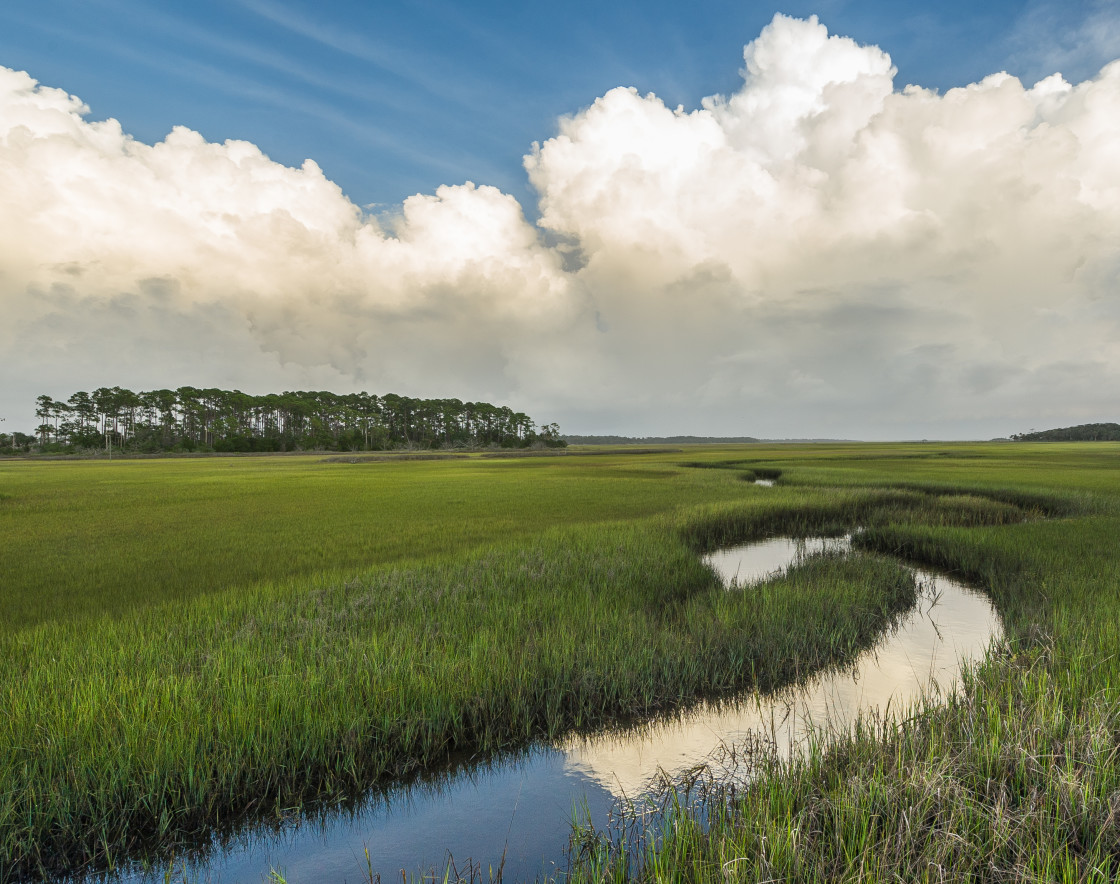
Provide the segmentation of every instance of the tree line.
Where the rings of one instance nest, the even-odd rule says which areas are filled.
[[[457,399],[421,399],[394,394],[376,395],[367,393],[339,394],[323,391],[252,395],[240,391],[186,387],[136,392],[119,387],[102,387],[90,392],[78,391],[62,402],[44,394],[36,399],[36,436],[18,433],[0,437],[0,451],[72,452],[95,449],[158,453],[168,451],[267,452],[303,450],[377,450],[409,448],[564,446],[556,423],[538,426],[528,415],[484,402],[464,402]]]
[[[1114,423],[1091,423],[1069,427],[1015,434],[1010,437],[1013,441],[1120,441],[1120,424]]]

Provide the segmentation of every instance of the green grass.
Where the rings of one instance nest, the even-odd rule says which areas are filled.
[[[591,530],[550,533],[522,550],[486,553],[460,564],[384,570],[343,584],[272,586],[197,602],[182,616],[156,606],[135,617],[31,629],[4,646],[5,719],[0,724],[0,743],[7,747],[0,812],[10,856],[83,862],[100,859],[105,845],[138,846],[146,836],[183,834],[256,807],[268,810],[310,798],[345,795],[383,777],[404,775],[462,748],[483,752],[623,716],[643,715],[698,694],[753,683],[774,684],[851,654],[913,600],[914,586],[906,571],[885,560],[864,559],[805,568],[758,594],[727,593],[682,545],[655,545],[646,531],[616,531],[606,544]]]
[[[1011,832],[1018,870],[1120,868],[1107,838],[1117,779],[1118,513],[1120,446],[834,446],[699,448],[673,453],[338,464],[306,458],[0,464],[1,574],[0,709],[0,876],[113,862],[132,851],[180,844],[216,825],[316,798],[337,797],[437,763],[455,750],[488,751],[651,712],[747,685],[772,686],[853,656],[913,602],[913,580],[889,558],[816,560],[751,595],[724,592],[696,554],[715,545],[781,532],[804,533],[863,525],[862,546],[958,570],[989,587],[1011,635],[1009,649],[976,675],[959,703],[922,712],[906,729],[860,735],[837,750],[770,774],[737,805],[707,808],[720,822],[710,832],[681,811],[677,835],[646,862],[646,877],[721,879],[728,852],[744,851],[731,876],[751,881],[768,864],[793,880],[855,879],[870,845],[887,850],[876,876],[929,877],[956,839],[903,839],[926,785],[947,810],[921,819],[963,838],[996,825],[1000,793],[1027,805]],[[630,860],[601,854],[576,874],[624,876]],[[774,846],[792,825],[802,833],[777,866]],[[1069,812],[1072,770],[1091,810]],[[1072,746],[1066,769],[1048,764],[1067,735]],[[743,482],[749,474],[781,476],[774,489]],[[977,836],[968,844],[991,858],[995,836]]]
[[[879,486],[888,474],[894,487],[986,490],[999,498],[1047,506],[1052,518],[1000,525],[937,524],[936,518],[874,525],[857,540],[862,546],[955,570],[988,588],[1008,630],[1005,646],[966,678],[962,693],[942,706],[927,701],[911,711],[905,724],[868,720],[854,736],[842,736],[787,764],[762,763],[750,788],[733,794],[715,787],[693,806],[680,802],[671,810],[665,841],[609,850],[610,833],[588,830],[572,880],[777,881],[1111,881],[1120,876],[1120,525],[1116,513],[1118,446],[956,447],[957,458],[934,464],[919,448],[880,462],[855,451],[840,466],[841,457],[807,459],[785,473],[784,479]]]
[[[0,623],[11,629],[62,617],[94,616],[168,599],[178,600],[265,580],[359,569],[377,564],[458,554],[503,539],[529,538],[554,525],[637,519],[685,504],[743,496],[730,478],[716,485],[670,464],[635,469],[633,457],[557,458],[333,463],[311,456],[289,457],[60,462],[0,461],[0,567],[6,589],[0,596]]]

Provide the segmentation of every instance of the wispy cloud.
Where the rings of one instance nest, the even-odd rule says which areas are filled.
[[[484,94],[487,84],[467,75],[462,70],[448,71],[438,56],[376,40],[365,34],[347,30],[315,20],[275,0],[236,0],[241,6],[273,24],[305,38],[374,65],[402,82],[410,84],[441,100],[454,100],[461,104],[475,104],[479,95]]]
[[[201,87],[263,105],[321,127],[327,127],[357,144],[374,149],[382,156],[394,156],[426,169],[431,176],[457,176],[463,167],[463,150],[438,143],[418,149],[416,138],[400,131],[400,121],[411,116],[419,121],[432,110],[409,99],[398,90],[325,76],[292,60],[289,56],[214,34],[166,12],[116,0],[90,0],[153,28],[176,34],[178,38],[265,68],[268,73],[257,77],[243,65],[222,64],[220,60],[206,61],[190,51],[161,51],[158,55],[129,41],[45,21],[35,21],[37,29],[67,43],[87,46],[166,76],[171,75]],[[488,157],[477,156],[472,164],[478,173],[500,178],[502,174]],[[313,89],[293,90],[282,81],[297,81]],[[380,122],[389,108],[397,113],[392,124]]]
[[[415,102],[411,102],[396,89],[389,88],[370,77],[358,84],[350,79],[327,75],[306,65],[298,53],[264,48],[260,43],[233,38],[218,30],[200,27],[187,18],[161,7],[121,0],[87,0],[112,10],[115,20],[125,20],[141,25],[146,32],[173,36],[178,42],[204,48],[232,60],[261,68],[281,78],[314,88],[319,93],[343,98],[369,106],[379,106],[401,111],[416,111]],[[128,53],[133,60],[148,58],[150,64],[166,68],[166,57],[153,58],[142,51]],[[176,54],[176,63],[189,62],[190,56],[183,51]],[[119,54],[124,48],[119,40],[115,42],[116,50]],[[215,85],[212,77],[206,77],[207,85]]]
[[[1093,75],[1105,64],[1120,57],[1120,5],[1113,0],[1078,0],[1074,2],[1056,2],[1052,0],[1033,0],[1015,22],[1007,40],[1010,66],[1023,70],[1025,79],[1032,82],[1055,72],[1061,72],[1069,79],[1079,80]]]

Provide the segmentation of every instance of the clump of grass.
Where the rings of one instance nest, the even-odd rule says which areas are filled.
[[[702,461],[691,461],[679,463],[683,467],[698,469],[712,469],[732,471],[741,480],[752,482],[759,479],[776,480],[782,476],[782,470],[778,468],[758,466],[754,459],[732,459],[730,460]],[[748,468],[746,464],[752,464]]]
[[[1011,524],[1023,521],[1033,515],[1012,505],[976,494],[954,494],[941,496],[910,490],[880,489],[841,489],[826,495],[794,488],[784,496],[758,501],[724,503],[693,511],[685,520],[679,522],[675,530],[685,543],[697,551],[704,552],[746,540],[780,534],[798,536],[843,534],[857,526],[869,528],[894,525],[974,526]]]
[[[1003,504],[1009,511],[1022,512],[1034,518],[1060,518],[1085,514],[1098,508],[1091,497],[1066,493],[1047,492],[1035,489],[999,488],[979,489],[967,486],[932,483],[911,484],[903,483],[894,486],[935,496],[956,506],[976,511],[979,506],[985,507],[989,516],[997,511],[994,507]],[[974,524],[994,524],[990,521],[979,521]]]

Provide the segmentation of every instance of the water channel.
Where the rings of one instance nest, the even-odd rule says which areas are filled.
[[[239,882],[267,880],[271,870],[279,871],[289,883],[363,881],[368,867],[387,881],[407,873],[435,872],[441,880],[450,856],[461,870],[469,863],[496,868],[503,858],[505,880],[522,880],[562,870],[575,807],[601,823],[621,798],[639,798],[662,769],[672,777],[710,759],[722,747],[768,737],[782,754],[797,751],[815,725],[844,730],[860,711],[900,709],[935,683],[947,689],[959,675],[961,662],[979,660],[1001,629],[998,618],[986,597],[944,576],[915,571],[922,588],[919,603],[896,628],[844,670],[827,672],[774,696],[746,695],[733,702],[703,705],[684,714],[620,733],[581,737],[460,770],[433,781],[376,794],[355,809],[323,813],[276,828],[251,831],[209,850],[197,860],[179,859],[174,864],[174,881]],[[850,538],[772,539],[720,551],[705,557],[732,591],[742,591],[809,554],[848,551]],[[151,873],[116,874],[109,879],[116,884],[153,884],[164,879],[166,869]]]

